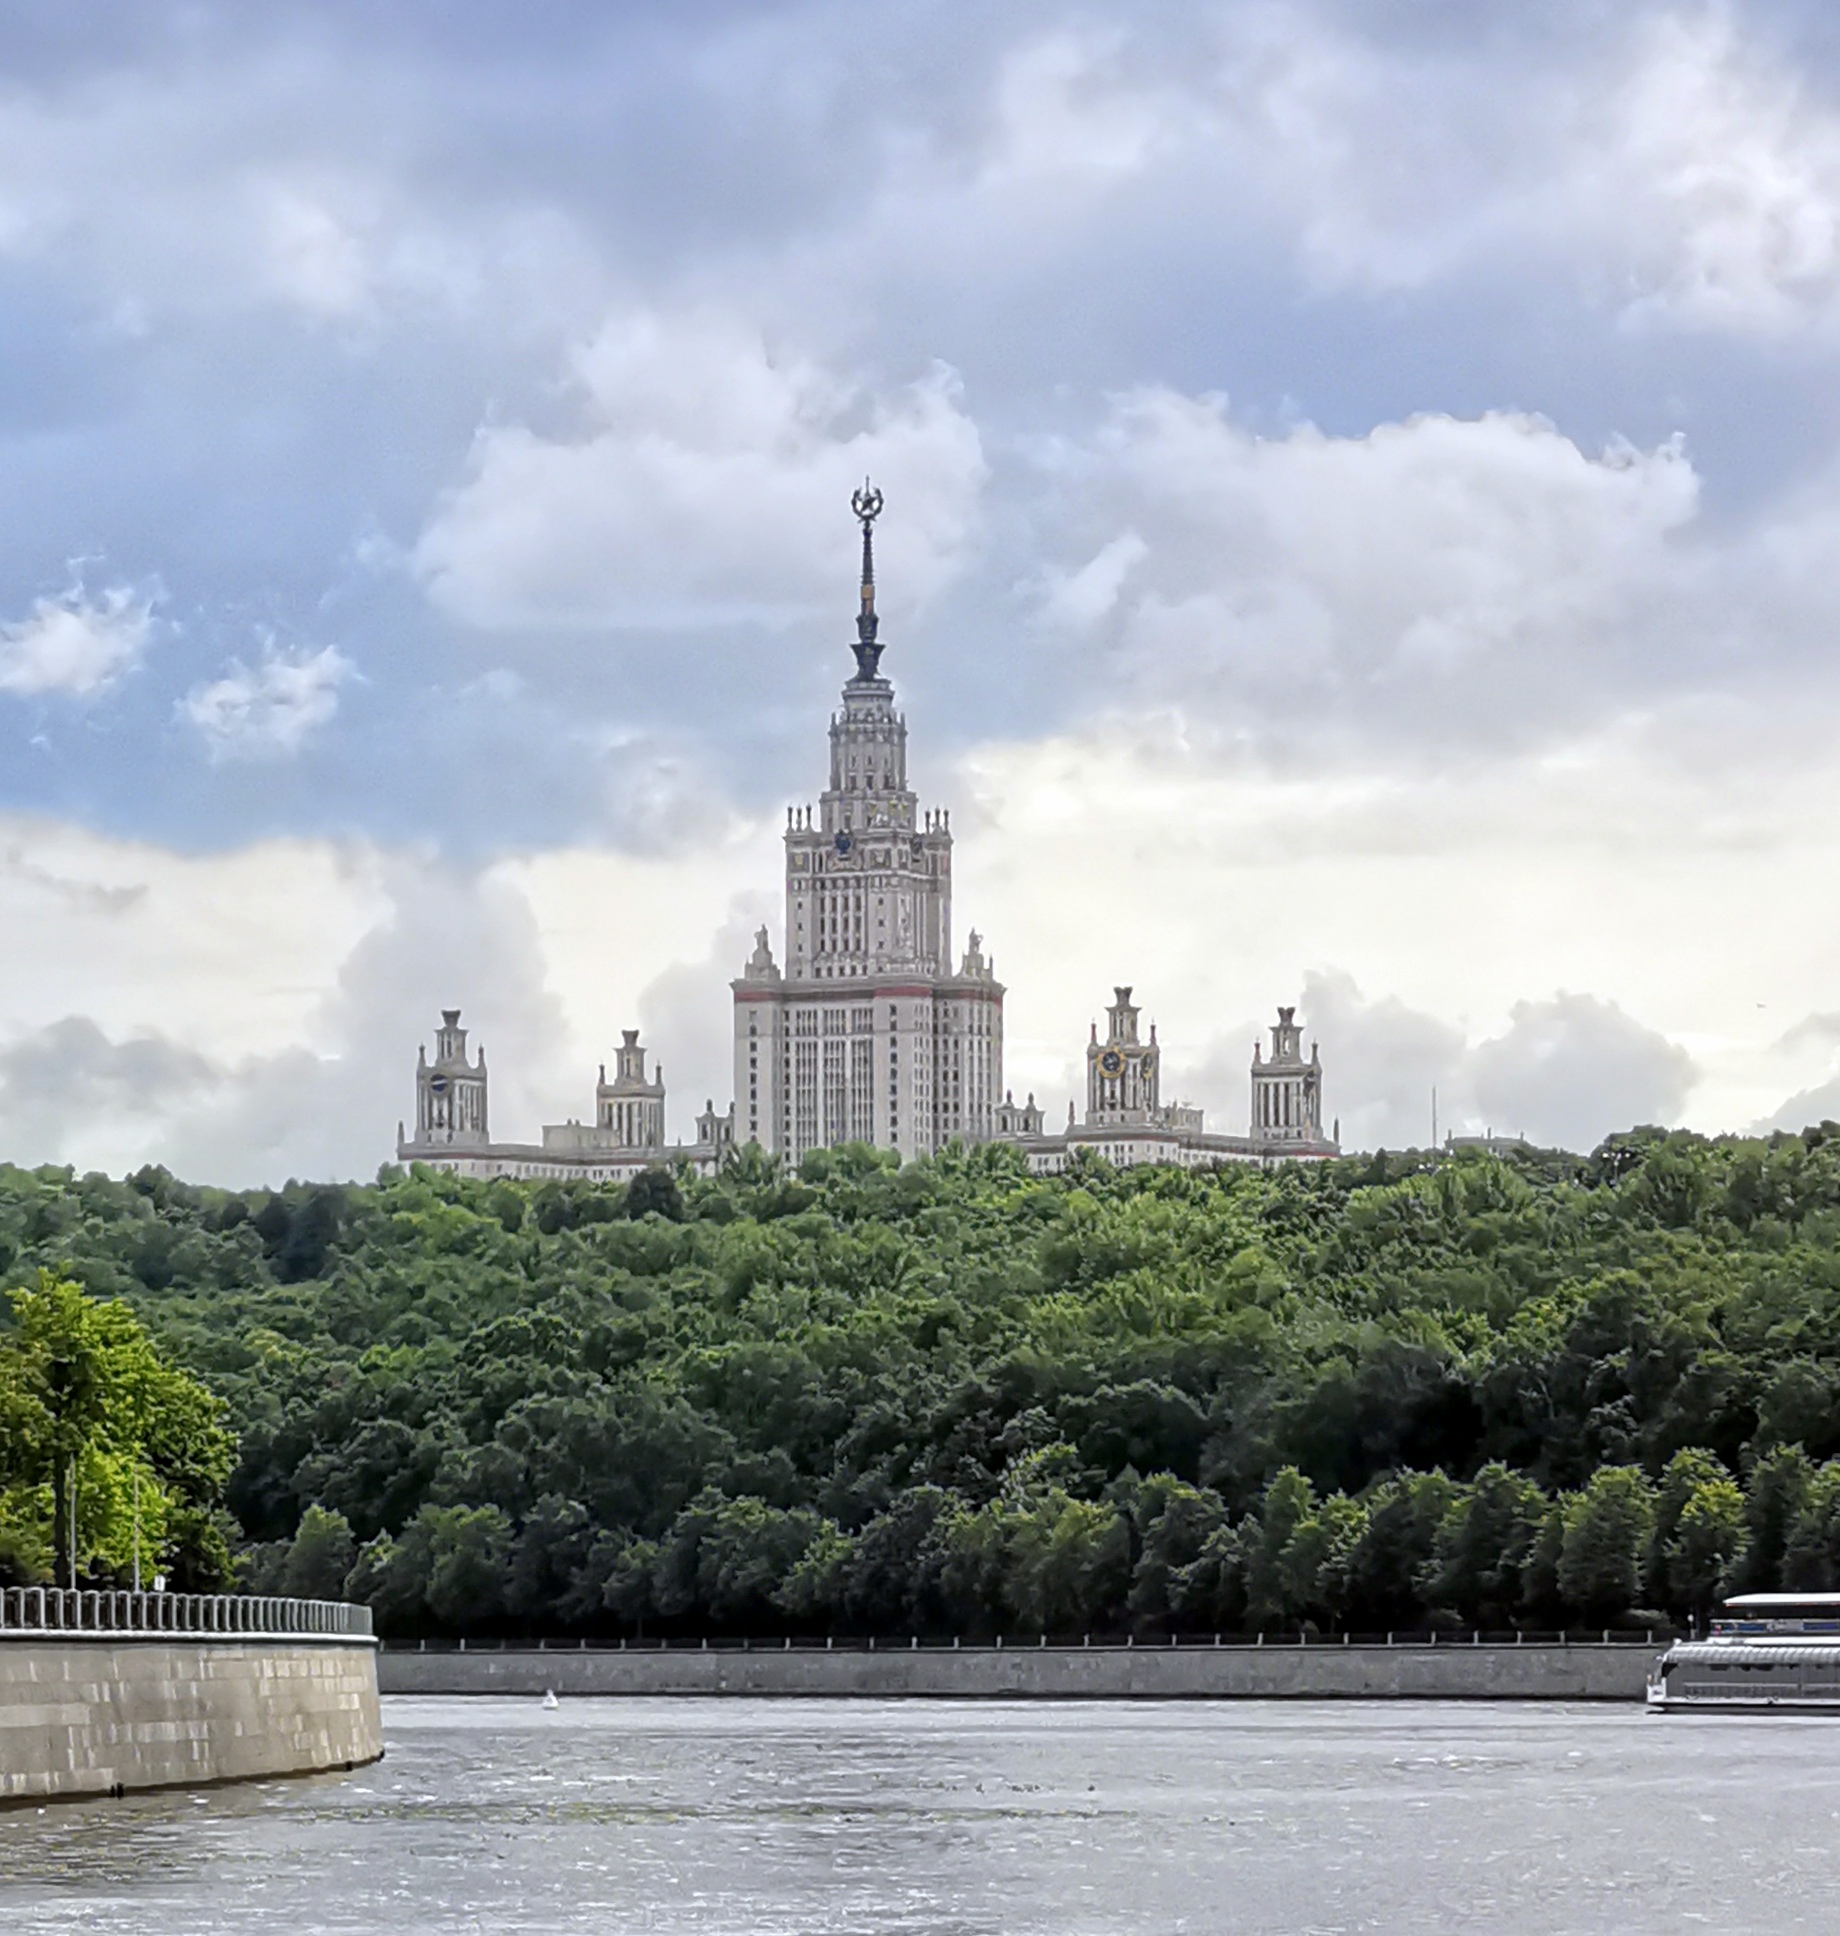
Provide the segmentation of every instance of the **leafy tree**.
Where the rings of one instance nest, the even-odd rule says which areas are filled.
[[[640,1172],[627,1187],[625,1202],[626,1215],[635,1219],[654,1213],[675,1223],[684,1217],[684,1202],[679,1183],[669,1170],[662,1168],[649,1168]]]
[[[1183,1629],[1195,1632],[1240,1632],[1249,1622],[1246,1577],[1247,1548],[1258,1527],[1250,1519],[1239,1526],[1222,1524],[1209,1534],[1195,1558],[1176,1572],[1169,1594],[1172,1621]]]
[[[1414,1625],[1424,1605],[1422,1581],[1433,1560],[1439,1533],[1460,1491],[1442,1472],[1403,1472],[1373,1487],[1366,1498],[1364,1522],[1347,1561],[1347,1587],[1351,1619],[1365,1631]]]
[[[1840,1590],[1840,1461],[1829,1461],[1813,1472],[1788,1529],[1782,1572],[1782,1584],[1786,1590],[1802,1592],[1832,1592]]]
[[[1586,1616],[1560,1586],[1583,1592],[1607,1524],[1600,1472],[1637,1468],[1656,1489],[1635,1598],[1687,1612],[1709,1592],[1826,1576],[1825,1489],[1810,1462],[1840,1451],[1832,1339],[1840,1305],[1840,1130],[1716,1140],[1644,1128],[1593,1154],[1426,1152],[1205,1174],[1084,1162],[1064,1177],[1033,1177],[1013,1148],[954,1149],[915,1164],[861,1146],[813,1153],[796,1176],[755,1149],[735,1152],[716,1177],[658,1174],[629,1185],[472,1179],[386,1166],[373,1186],[228,1194],[145,1168],[129,1180],[0,1166],[0,1288],[36,1289],[42,1269],[130,1312],[161,1362],[223,1397],[238,1445],[225,1496],[251,1546],[244,1577],[271,1583],[341,1515],[357,1548],[348,1578],[400,1632],[836,1631],[893,1634],[1131,1626],[1147,1634],[1299,1625],[1553,1624]],[[196,1418],[125,1447],[113,1425],[75,1458],[45,1455],[48,1386],[23,1377],[19,1327],[0,1318],[0,1570],[42,1578],[74,1524],[89,1577],[120,1577],[138,1473],[143,1541],[177,1582],[219,1579],[229,1563],[213,1474],[221,1453]],[[81,1414],[81,1363],[64,1359],[59,1417]],[[1732,1552],[1731,1484],[1741,1491],[1741,1552]]]
[[[346,1580],[356,1562],[357,1551],[351,1527],[342,1515],[314,1504],[308,1507],[279,1570],[276,1588],[281,1595],[310,1599],[335,1600],[343,1597]]]
[[[1564,1503],[1563,1540],[1557,1570],[1558,1589],[1566,1605],[1593,1625],[1612,1620],[1636,1604],[1641,1590],[1643,1561],[1652,1535],[1655,1512],[1652,1488],[1637,1468],[1616,1465],[1596,1472],[1586,1486]]]
[[[49,1556],[57,1583],[71,1585],[92,1562],[116,1579],[132,1572],[138,1552],[148,1574],[170,1557],[228,1559],[210,1521],[231,1462],[231,1446],[219,1403],[195,1380],[165,1363],[130,1310],[119,1301],[91,1299],[79,1285],[41,1269],[35,1286],[10,1293],[14,1329],[0,1343],[0,1477],[16,1568],[24,1555]]]
[[[1133,1626],[1139,1631],[1168,1632],[1188,1625],[1184,1582],[1213,1537],[1229,1524],[1223,1502],[1212,1490],[1193,1487],[1168,1474],[1157,1474],[1133,1488],[1132,1517],[1137,1527],[1139,1551],[1132,1575],[1127,1605]]]
[[[1703,1623],[1726,1586],[1743,1542],[1743,1499],[1737,1484],[1727,1476],[1701,1480],[1682,1504],[1665,1549],[1665,1593],[1658,1597],[1663,1604],[1685,1609],[1696,1622]]]
[[[1327,1551],[1322,1540],[1316,1490],[1298,1469],[1288,1466],[1275,1475],[1261,1503],[1256,1530],[1245,1547],[1245,1579],[1248,1618],[1260,1628],[1294,1626],[1308,1618],[1317,1595],[1319,1570]]]
[[[1674,1600],[1674,1550],[1680,1519],[1687,1506],[1703,1487],[1730,1480],[1730,1472],[1712,1452],[1700,1447],[1684,1447],[1673,1455],[1663,1472],[1656,1493],[1655,1519],[1645,1571],[1646,1590],[1651,1605],[1684,1604]],[[1698,1601],[1686,1601],[1687,1605],[1697,1607]]]
[[[1479,1627],[1509,1627],[1530,1597],[1529,1567],[1549,1505],[1545,1495],[1536,1483],[1496,1460],[1481,1469],[1468,1489],[1456,1490],[1436,1531],[1430,1563],[1420,1577],[1421,1589],[1431,1606],[1453,1609],[1464,1622]]]
[[[1742,1549],[1736,1567],[1737,1590],[1748,1592],[1780,1590],[1783,1583],[1783,1567],[1792,1530],[1805,1508],[1813,1479],[1813,1468],[1801,1445],[1778,1446],[1756,1462],[1745,1490]]]

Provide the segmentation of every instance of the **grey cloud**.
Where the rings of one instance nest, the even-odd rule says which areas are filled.
[[[673,964],[640,993],[637,1017],[648,1043],[666,1063],[671,1136],[687,1138],[693,1131],[692,1117],[707,1098],[725,1110],[734,1090],[731,983],[753,949],[755,930],[764,923],[773,925],[778,908],[770,894],[756,893],[736,897],[723,924],[712,939],[710,952],[699,961]]]
[[[1796,1132],[1821,1122],[1840,1120],[1840,1078],[1836,1078],[1791,1096],[1770,1115],[1752,1126],[1753,1133],[1765,1134],[1775,1131]]]
[[[1325,1114],[1340,1121],[1344,1149],[1427,1147],[1431,1141],[1433,1089],[1437,1092],[1439,1134],[1522,1134],[1540,1144],[1588,1152],[1607,1134],[1640,1123],[1678,1121],[1698,1073],[1687,1050],[1627,1015],[1614,1002],[1563,992],[1546,1001],[1517,1003],[1502,1033],[1476,1042],[1462,1029],[1391,996],[1369,1000],[1343,970],[1306,974],[1298,1009],[1308,1037],[1320,1045],[1325,1074]],[[1236,1131],[1245,1124],[1250,1031],[1243,1040],[1222,1045],[1199,1067],[1199,1088],[1214,1121]]]
[[[564,1021],[547,984],[535,923],[521,894],[487,876],[406,861],[395,866],[388,883],[393,905],[390,916],[364,936],[340,970],[337,987],[313,1014],[309,1045],[240,1065],[209,1105],[176,1126],[168,1141],[172,1166],[186,1174],[231,1181],[366,1176],[391,1155],[397,1122],[411,1114],[416,1044],[426,1040],[442,1006],[460,1006],[475,1042],[488,1048],[493,1118],[512,1135],[528,1134],[521,1126],[553,1111],[570,1075],[561,1057]]]
[[[1391,996],[1367,1002],[1351,976],[1334,970],[1305,974],[1300,1010],[1313,1037],[1321,1041],[1326,1062],[1326,1103],[1331,1114],[1340,1117],[1345,1148],[1423,1146],[1431,1140],[1432,1089],[1438,1089],[1445,1127],[1460,1104],[1466,1046],[1462,1031]]]
[[[87,912],[115,915],[124,914],[145,902],[148,890],[144,883],[112,887],[69,878],[28,859],[19,847],[13,846],[0,853],[0,866],[16,879],[26,882],[73,908]]]
[[[396,1123],[411,1111],[416,1044],[427,1039],[442,1005],[461,1005],[475,1039],[489,1049],[493,1113],[506,1135],[527,1136],[533,1120],[554,1119],[581,1083],[562,1055],[563,1019],[547,988],[534,923],[520,894],[495,882],[427,864],[398,863],[389,880],[393,909],[353,950],[331,995],[308,1018],[309,1042],[231,1064],[217,1062],[155,1034],[113,1040],[89,1017],[69,1017],[0,1048],[0,1153],[21,1164],[57,1160],[120,1171],[154,1159],[195,1180],[238,1186],[279,1183],[290,1176],[337,1179],[367,1176],[392,1155]]]
[[[1615,1003],[1562,992],[1548,1001],[1516,1003],[1507,1032],[1477,1046],[1469,1061],[1475,1107],[1495,1130],[1527,1135],[1534,1143],[1589,1150],[1610,1130],[1640,1123],[1676,1122],[1697,1077],[1693,1059],[1684,1048],[1625,1014]]]
[[[88,1016],[70,1016],[0,1046],[0,1146],[7,1160],[29,1166],[44,1162],[81,1161],[98,1138],[110,1150],[130,1149],[136,1140],[157,1138],[165,1122],[219,1093],[224,1075],[208,1059],[152,1033],[114,1041]]]
[[[1780,1130],[1795,1132],[1818,1122],[1840,1119],[1840,1017],[1840,1012],[1813,1012],[1786,1030],[1773,1046],[1774,1059],[1801,1079],[1803,1086],[1752,1128],[1760,1134]],[[1818,1068],[1822,1079],[1811,1082],[1807,1078]]]

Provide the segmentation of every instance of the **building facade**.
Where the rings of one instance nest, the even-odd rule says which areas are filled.
[[[785,963],[775,961],[765,928],[733,988],[736,1137],[796,1163],[809,1149],[855,1140],[897,1150],[906,1159],[933,1153],[955,1138],[976,1142],[994,1134],[1002,1081],[1003,990],[975,932],[954,966],[952,926],[952,833],[945,811],[924,811],[908,782],[906,725],[880,663],[873,565],[873,526],[882,498],[866,486],[852,501],[862,529],[862,578],[853,674],[829,725],[829,781],[814,807],[789,807],[785,835]]]
[[[589,1181],[623,1181],[649,1168],[687,1166],[698,1174],[714,1174],[733,1145],[733,1109],[719,1115],[711,1099],[697,1119],[697,1140],[687,1145],[666,1142],[665,1087],[661,1065],[647,1073],[647,1053],[636,1030],[624,1030],[610,1081],[605,1063],[600,1067],[592,1122],[575,1119],[542,1127],[540,1144],[493,1143],[487,1133],[487,1078],[483,1048],[474,1064],[467,1063],[467,1031],[460,1027],[460,1010],[447,1010],[436,1033],[434,1058],[419,1051],[414,1136],[398,1124],[397,1159],[472,1177],[573,1178]]]
[[[1202,1110],[1184,1102],[1162,1102],[1161,1057],[1154,1022],[1145,1038],[1130,986],[1118,986],[1106,1014],[1107,1028],[1102,1039],[1094,1022],[1086,1052],[1086,1111],[1078,1121],[1070,1102],[1066,1129],[1047,1134],[1032,1095],[1020,1110],[1007,1096],[999,1111],[998,1137],[1021,1146],[1036,1174],[1060,1173],[1084,1150],[1121,1168],[1150,1163],[1202,1169],[1228,1163],[1265,1163],[1285,1159],[1319,1160],[1339,1154],[1338,1133],[1324,1137],[1321,1124],[1321,1070],[1314,1043],[1308,1063],[1301,1056],[1301,1034],[1290,1008],[1279,1009],[1269,1061],[1255,1041],[1251,1074],[1251,1118],[1246,1136],[1208,1132]]]
[[[882,670],[872,541],[882,495],[867,484],[852,498],[863,550],[853,669],[829,725],[828,781],[815,804],[789,807],[784,835],[784,962],[764,926],[732,989],[734,1099],[724,1114],[707,1102],[691,1143],[668,1142],[664,1077],[630,1029],[597,1081],[592,1118],[545,1126],[537,1145],[492,1142],[484,1050],[471,1060],[458,1009],[443,1011],[432,1054],[419,1051],[414,1132],[398,1127],[397,1157],[471,1175],[617,1180],[663,1164],[711,1174],[739,1142],[796,1163],[810,1150],[856,1140],[918,1159],[953,1143],[1001,1139],[1022,1147],[1036,1171],[1060,1171],[1084,1148],[1118,1165],[1168,1163],[1191,1167],[1336,1155],[1338,1137],[1322,1133],[1322,1070],[1314,1043],[1306,1062],[1293,1009],[1279,1009],[1268,1053],[1254,1045],[1248,1134],[1211,1134],[1198,1107],[1165,1099],[1155,1023],[1144,1033],[1130,987],[1117,987],[1102,1039],[1095,1022],[1086,1049],[1086,1112],[1050,1135],[1033,1093],[1020,1105],[1003,1087],[1004,989],[975,929],[955,955],[952,921],[953,838],[948,812],[924,808],[908,781],[908,728]]]
[[[1317,1046],[1313,1041],[1307,1063],[1301,1054],[1302,1030],[1294,1021],[1294,1008],[1279,1007],[1277,1023],[1271,1028],[1271,1051],[1268,1060],[1255,1042],[1252,1075],[1252,1135],[1275,1145],[1320,1143],[1323,1139],[1321,1069]]]

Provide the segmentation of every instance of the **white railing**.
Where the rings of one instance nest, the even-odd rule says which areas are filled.
[[[294,1637],[369,1640],[373,1634],[371,1608],[358,1604],[279,1597],[29,1587],[0,1590],[0,1639],[78,1634],[113,1636],[183,1635],[195,1638]]]

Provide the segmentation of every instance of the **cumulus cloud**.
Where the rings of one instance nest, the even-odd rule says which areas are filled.
[[[1689,15],[1664,14],[1642,24],[1637,61],[1618,99],[1614,128],[1622,171],[1637,195],[1611,199],[1631,224],[1632,251],[1653,282],[1631,305],[1631,320],[1672,320],[1707,329],[1767,335],[1840,320],[1840,114],[1817,98],[1792,70],[1743,34],[1736,11],[1717,6]],[[1602,192],[1602,178],[1576,187]]]
[[[466,479],[448,495],[421,535],[413,562],[439,607],[484,628],[688,626],[744,617],[781,621],[835,599],[840,531],[851,489],[870,473],[899,514],[886,520],[881,556],[887,604],[900,611],[935,593],[961,563],[985,467],[979,437],[950,372],[940,369],[903,388],[872,390],[729,315],[707,310],[684,316],[642,312],[618,315],[574,356],[568,388],[574,424],[555,435],[524,424],[488,425],[477,434]]]
[[[1697,513],[1698,477],[1678,442],[1644,452],[1619,444],[1593,457],[1542,419],[1500,413],[1469,421],[1426,415],[1343,438],[1303,425],[1278,438],[1259,437],[1234,421],[1222,401],[1151,388],[1124,400],[1091,448],[1052,450],[1044,461],[1080,506],[1063,529],[1089,533],[1090,554],[1050,568],[1040,590],[1042,622],[1108,651],[1130,676],[1137,696],[1253,723],[1324,722],[1407,740],[1475,734],[1510,738],[1586,716],[1608,695],[1643,693],[1662,669],[1664,638],[1695,565],[1674,542]],[[1665,665],[1676,671],[1681,639],[1674,631]]]
[[[124,1168],[137,1166],[135,1152],[155,1147],[174,1120],[217,1091],[222,1074],[207,1058],[152,1032],[113,1041],[89,1016],[69,1016],[0,1044],[0,1151],[8,1161],[28,1165],[101,1155]]]
[[[1772,1047],[1771,1059],[1788,1080],[1798,1080],[1801,1086],[1753,1126],[1758,1133],[1784,1130],[1793,1132],[1824,1121],[1840,1120],[1840,1012],[1818,1011],[1808,1015],[1782,1034]]]
[[[392,1154],[395,1125],[412,1112],[414,1056],[444,1006],[460,1006],[476,1044],[490,1045],[492,1127],[506,1140],[535,1140],[536,1099],[566,1075],[561,1011],[549,988],[531,908],[514,886],[488,873],[470,874],[402,856],[383,871],[388,912],[365,932],[309,1013],[301,1038],[277,1051],[231,1065],[202,1106],[177,1122],[163,1142],[169,1164],[186,1174],[242,1180],[366,1175]]]
[[[594,1066],[623,1026],[644,1025],[672,1074],[671,1134],[685,1134],[706,1093],[727,1105],[727,980],[751,945],[751,920],[731,908],[735,880],[769,880],[778,842],[769,828],[711,854],[637,859],[614,850],[549,851],[472,868],[358,843],[271,840],[221,852],[184,854],[14,818],[0,826],[0,929],[34,936],[0,980],[0,1157],[25,1163],[63,1161],[120,1172],[156,1160],[199,1180],[236,1184],[369,1174],[391,1155],[396,1124],[412,1111],[414,1059],[443,1007],[458,1006],[490,1061],[493,1129],[506,1140],[535,1142],[540,1124],[590,1109]]]
[[[752,950],[757,928],[774,922],[779,910],[772,892],[757,890],[735,897],[702,958],[675,962],[654,977],[639,994],[636,1015],[648,1043],[669,1067],[669,1088],[673,1097],[673,1134],[691,1134],[691,1116],[708,1101],[725,1111],[735,1090],[731,983]]]
[[[1744,6],[1637,9],[1622,17],[1573,13],[1569,31],[1401,41],[1372,20],[1355,27],[1329,7],[1295,5],[1231,10],[1220,18],[1213,54],[1153,86],[1115,54],[1087,84],[1101,93],[1104,120],[1125,126],[1165,96],[1162,144],[1139,140],[1131,157],[1202,172],[1217,197],[1244,216],[1253,190],[1288,220],[1303,262],[1322,283],[1402,290],[1514,262],[1567,263],[1596,300],[1629,323],[1768,337],[1840,322],[1840,110]],[[1021,68],[1059,71],[1039,55]]]
[[[1298,1011],[1326,1057],[1326,1108],[1340,1123],[1345,1148],[1423,1146],[1431,1140],[1432,1092],[1437,1090],[1442,1128],[1461,1123],[1468,1045],[1464,1031],[1393,996],[1365,999],[1352,974],[1331,970],[1305,974]]]
[[[259,760],[293,755],[337,714],[340,688],[356,675],[355,665],[334,646],[314,652],[280,650],[270,644],[254,668],[235,661],[219,679],[195,687],[181,703],[181,714],[204,735],[214,760]]]
[[[84,698],[104,692],[138,664],[153,632],[153,596],[128,586],[113,586],[94,598],[78,585],[58,596],[38,598],[27,618],[0,625],[0,690],[24,696],[55,694]]]
[[[1516,1003],[1507,1031],[1477,1045],[1468,1061],[1472,1106],[1488,1126],[1528,1136],[1533,1142],[1588,1150],[1608,1132],[1634,1123],[1677,1123],[1697,1075],[1688,1050],[1625,1014],[1614,1002],[1562,992],[1547,1001]]]
[[[1317,969],[1302,975],[1300,995],[1281,990],[1324,1062],[1325,1128],[1337,1123],[1348,1151],[1430,1146],[1435,1106],[1439,1139],[1448,1134],[1524,1135],[1538,1145],[1587,1152],[1610,1133],[1642,1123],[1679,1123],[1700,1071],[1685,1047],[1632,1018],[1613,1001],[1562,992],[1546,1000],[1515,1002],[1505,1025],[1490,1034],[1473,1031],[1391,994],[1369,999],[1345,969]],[[1202,1046],[1184,1038],[1182,1022],[1162,1014],[1167,1093],[1179,1092],[1204,1104],[1211,1128],[1246,1134],[1250,1109],[1248,1068],[1255,1040],[1268,1047],[1269,1009],[1264,1025],[1241,1024]],[[1140,987],[1136,997],[1148,1005],[1157,991]]]
[[[1546,1000],[1515,1002],[1505,1029],[1481,1039],[1392,995],[1369,1001],[1345,970],[1306,973],[1299,1010],[1311,1036],[1324,1045],[1326,1108],[1340,1119],[1345,1148],[1422,1147],[1430,1142],[1434,1089],[1440,1133],[1523,1135],[1538,1145],[1588,1152],[1607,1134],[1639,1123],[1678,1123],[1699,1072],[1687,1049],[1629,1016],[1615,1002],[1562,992]]]
[[[18,1031],[0,1046],[0,1155],[25,1164],[62,1160],[123,1171],[155,1160],[196,1179],[236,1185],[280,1182],[290,1175],[331,1179],[366,1176],[391,1155],[395,1124],[412,1109],[415,1048],[433,1026],[440,1007],[464,1003],[467,1022],[494,1050],[492,1106],[507,1119],[499,1133],[534,1141],[539,1097],[569,1075],[560,1009],[548,989],[531,909],[516,888],[487,874],[464,874],[404,856],[382,869],[383,906],[326,983],[306,999],[283,1039],[253,1053],[207,1053],[159,1030],[143,1028],[116,1036],[82,1013]]]

